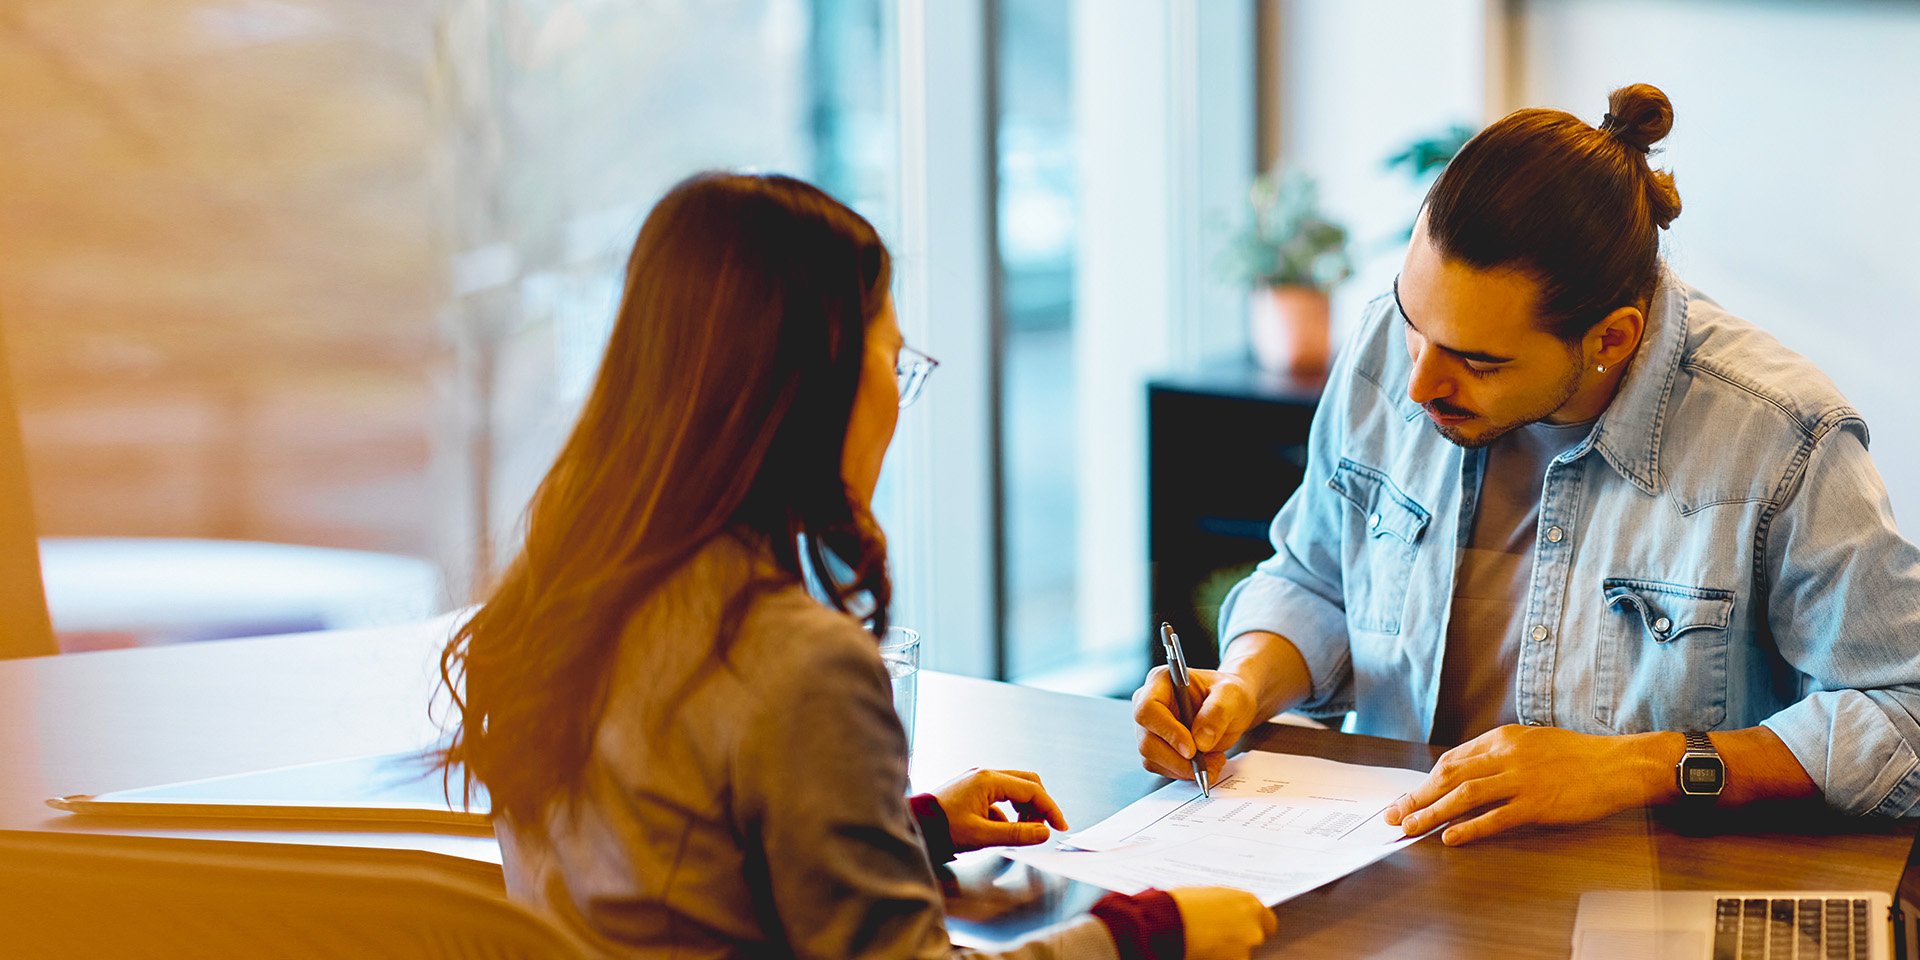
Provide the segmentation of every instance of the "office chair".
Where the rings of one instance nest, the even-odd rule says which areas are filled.
[[[120,957],[164,958],[255,957],[286,958],[472,958],[478,960],[593,957],[599,955],[558,926],[504,897],[496,867],[418,851],[89,834],[0,831],[0,956],[15,958]]]
[[[24,449],[3,336],[0,339],[0,659],[58,653],[46,602],[27,480]]]

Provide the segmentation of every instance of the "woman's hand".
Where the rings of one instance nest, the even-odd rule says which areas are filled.
[[[1179,910],[1183,926],[1186,960],[1246,960],[1253,950],[1277,930],[1277,920],[1272,911],[1249,892],[1223,887],[1181,887],[1169,891]]]
[[[933,792],[948,820],[953,849],[958,853],[994,846],[1039,844],[1050,837],[1049,825],[1062,831],[1068,828],[1064,815],[1046,791],[1038,775],[1028,771],[975,769],[962,774]],[[1001,806],[1004,802],[1012,807],[1012,816]]]

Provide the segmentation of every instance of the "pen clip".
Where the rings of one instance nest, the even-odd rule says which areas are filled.
[[[1188,681],[1188,673],[1183,652],[1177,635],[1169,623],[1163,622],[1160,628],[1160,633],[1172,681],[1179,687],[1184,688]]]

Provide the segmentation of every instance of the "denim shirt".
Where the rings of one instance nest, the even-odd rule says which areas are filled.
[[[1544,480],[1514,691],[1519,722],[1600,734],[1769,727],[1785,743],[1834,808],[1855,814],[1914,815],[1920,784],[1920,551],[1897,532],[1881,478],[1868,457],[1865,421],[1813,365],[1666,272],[1651,302],[1644,340],[1613,401],[1583,441],[1550,462]],[[1354,709],[1357,732],[1411,740],[1427,739],[1435,711],[1457,552],[1471,532],[1485,456],[1441,438],[1408,393],[1410,363],[1394,299],[1384,295],[1369,304],[1362,326],[1337,360],[1313,423],[1307,477],[1270,526],[1276,554],[1232,590],[1220,611],[1224,639],[1257,630],[1282,634],[1298,647],[1312,675],[1306,713],[1332,717]]]

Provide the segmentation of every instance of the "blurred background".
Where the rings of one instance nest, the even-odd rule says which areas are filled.
[[[900,622],[923,630],[928,666],[1090,693],[1128,692],[1146,668],[1158,619],[1210,644],[1211,606],[1245,564],[1265,555],[1264,520],[1290,490],[1317,386],[1312,366],[1250,359],[1269,271],[1248,266],[1273,237],[1247,233],[1306,210],[1339,228],[1350,277],[1328,288],[1334,341],[1393,275],[1423,189],[1460,137],[1519,105],[1555,106],[1596,122],[1613,87],[1645,80],[1670,94],[1678,120],[1656,162],[1675,170],[1686,209],[1666,241],[1678,273],[1819,363],[1866,414],[1896,514],[1920,534],[1920,392],[1888,347],[1912,342],[1920,136],[1920,4],[1873,0],[9,0],[0,12],[0,319],[24,446],[31,516],[62,648],[76,650],[410,619],[469,602],[512,550],[522,509],[584,397],[610,324],[624,253],[652,201],[679,178],[711,166],[785,171],[815,181],[874,220],[899,259],[897,300],[908,341],[943,361],[921,402],[905,413],[877,505],[893,546]],[[1305,207],[1255,210],[1281,169],[1318,183]]]

